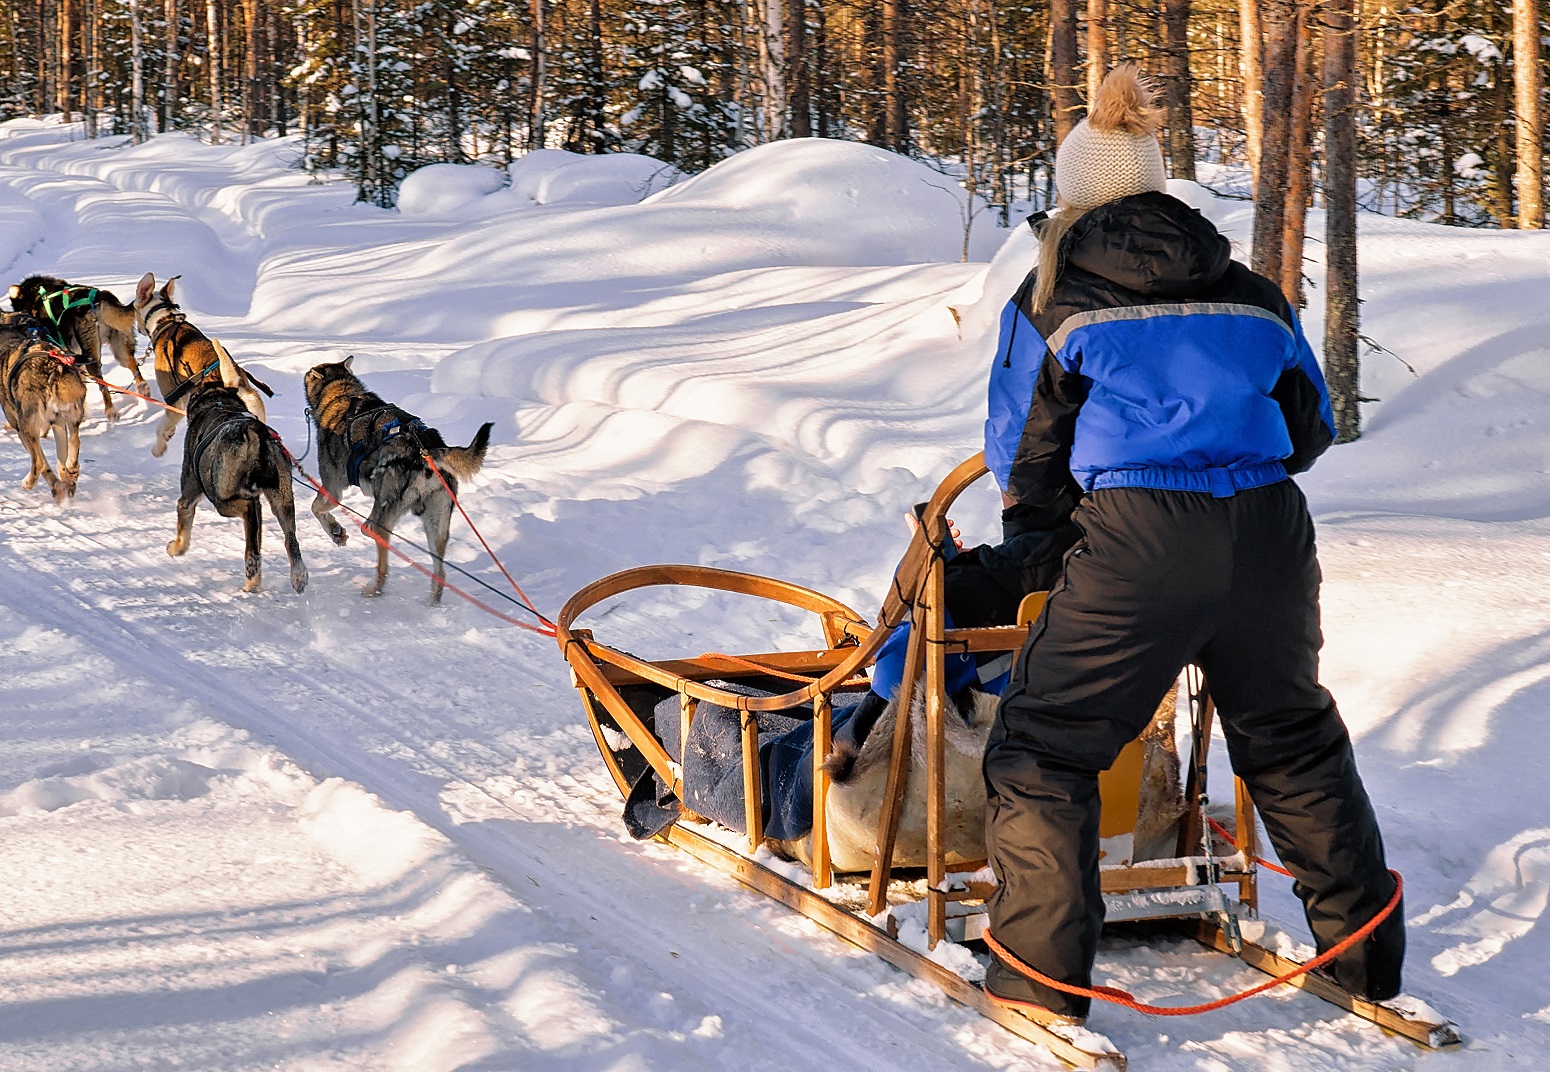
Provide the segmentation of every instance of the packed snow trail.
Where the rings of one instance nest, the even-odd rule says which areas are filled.
[[[310,586],[300,598],[285,586],[276,527],[266,521],[266,591],[240,597],[241,525],[200,510],[187,556],[168,559],[180,448],[149,458],[155,414],[139,404],[116,426],[87,421],[80,496],[63,510],[20,488],[21,450],[0,450],[0,636],[7,645],[0,865],[21,879],[0,893],[0,1067],[414,1068],[1055,1068],[1050,1057],[668,848],[631,843],[553,643],[502,625],[452,596],[430,608],[425,578],[396,563],[382,598],[358,598],[374,555],[362,536],[336,550],[297,502]],[[656,561],[700,562],[794,578],[870,612],[906,539],[899,515],[978,442],[985,357],[973,330],[980,265],[956,265],[955,209],[911,199],[918,166],[863,147],[821,143],[831,167],[761,156],[762,189],[798,190],[810,213],[749,208],[750,171],[727,167],[645,206],[472,204],[441,216],[381,213],[283,167],[287,143],[211,148],[182,138],[72,145],[58,126],[0,125],[0,259],[9,282],[43,269],[126,292],[144,270],[176,275],[189,316],[279,390],[270,416],[295,452],[304,446],[300,373],[352,351],[368,384],[464,443],[481,420],[496,421],[496,445],[464,501],[503,559],[551,616],[571,590],[616,568]],[[1141,1069],[1507,1068],[1550,1043],[1549,940],[1539,922],[1550,893],[1550,791],[1539,776],[1550,614],[1532,594],[1550,571],[1545,535],[1546,447],[1533,436],[1550,384],[1531,360],[1545,245],[1381,220],[1367,240],[1369,332],[1416,364],[1420,379],[1369,357],[1378,406],[1367,441],[1334,451],[1304,482],[1319,520],[1326,579],[1326,677],[1350,721],[1395,864],[1408,878],[1412,988],[1459,1020],[1471,1042],[1462,1052],[1429,1056],[1296,991],[1268,995],[1213,1016],[1163,1023],[1104,1008],[1098,1023]],[[584,622],[647,656],[811,642],[810,623],[737,600],[686,595],[609,602]],[[1204,1001],[1262,978],[1188,943],[1113,941],[1101,954],[1098,977],[1152,1002]],[[1496,269],[1474,300],[1507,331],[1418,317],[1406,289],[1444,295],[1481,252]],[[993,538],[994,494],[977,491],[958,518],[971,538]],[[1300,931],[1290,890],[1267,875],[1266,912]],[[450,559],[500,583],[459,522]],[[1201,204],[1232,233],[1243,208],[1200,194]]]

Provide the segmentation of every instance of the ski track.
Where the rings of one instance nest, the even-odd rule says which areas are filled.
[[[387,594],[369,602],[356,595],[371,559],[358,532],[346,549],[332,549],[307,514],[311,495],[298,488],[298,524],[311,579],[304,597],[288,590],[276,526],[266,518],[266,591],[240,597],[241,525],[200,510],[187,557],[167,558],[180,445],[158,462],[147,456],[156,415],[139,406],[109,428],[92,398],[79,500],[64,508],[15,487],[26,468],[15,445],[0,452],[0,604],[16,616],[84,640],[129,678],[143,680],[270,745],[318,779],[345,778],[443,836],[539,921],[512,940],[559,958],[598,1018],[614,1026],[589,1048],[555,1048],[544,1068],[1061,1068],[1055,1060],[783,909],[665,847],[628,842],[619,824],[617,795],[602,769],[552,643],[499,625],[449,594],[442,609],[425,604],[427,580],[395,561]],[[185,235],[189,258],[221,257],[225,271],[183,282],[203,324],[243,344],[294,401],[297,374],[325,351],[380,350],[375,382],[396,382],[426,393],[448,338],[406,342],[391,324],[304,336],[246,321],[253,281],[307,253],[302,236],[267,231],[260,203],[297,194],[285,184],[234,195],[203,166],[147,179],[144,167],[102,168],[88,161],[49,172],[53,142],[41,137],[32,168],[0,166],[0,191],[21,195],[38,209],[46,234],[6,270],[47,266],[123,285]],[[813,412],[799,442],[716,407],[720,390],[740,406],[778,392],[735,397],[770,342],[804,346],[829,331],[850,343],[889,322],[864,304],[775,315],[748,337],[749,366],[719,372],[696,363],[715,322],[685,327],[671,294],[633,327],[606,327],[626,345],[662,334],[665,347],[600,396],[587,380],[588,350],[561,367],[565,383],[511,392],[511,401],[563,422],[568,407],[673,415],[681,428],[711,423],[803,464],[834,465],[826,479],[964,424],[972,399],[939,400],[921,412],[907,393],[869,403],[842,397]],[[1418,1050],[1299,992],[1279,992],[1210,1017],[1160,1022],[1105,1007],[1097,1023],[1139,1069],[1413,1069]],[[1494,854],[1447,862],[1457,884],[1429,876],[1411,890],[1414,961],[1459,978],[1526,938],[1533,922],[1499,926],[1500,914],[1539,915],[1546,899],[1545,830],[1493,817]],[[1249,986],[1261,977],[1186,943],[1137,944],[1106,939],[1097,975],[1148,1000],[1204,999]],[[1513,1068],[1517,1055],[1550,1042],[1550,1030],[1510,1022],[1550,1023],[1550,997],[1535,980],[1541,1010],[1495,1017],[1457,985],[1440,988],[1477,1018],[1465,1050],[1424,1059],[1436,1068]],[[505,506],[540,505],[546,492],[524,490],[519,475],[576,445],[570,438],[525,442],[473,486],[501,488]],[[716,606],[689,598],[651,619],[627,609],[609,624],[646,633],[646,645],[703,632]],[[506,1046],[466,1067],[538,1068],[541,1029],[484,1006],[477,1011],[502,1021]],[[369,249],[375,219],[333,227],[320,254],[350,272]],[[783,537],[844,530],[807,519],[761,546],[726,547],[727,563],[751,569],[783,558]],[[577,561],[538,578],[546,592],[621,557],[594,531]],[[1392,837],[1394,854],[1426,860],[1447,848],[1443,834]],[[883,563],[838,594],[866,611],[887,570]],[[458,522],[449,559],[487,576]],[[1500,689],[1516,695],[1543,681],[1530,659]],[[303,427],[293,406],[276,406],[276,424],[295,447]],[[1392,736],[1431,716],[1423,698],[1385,729]],[[729,626],[725,650],[769,631],[763,622]],[[1289,894],[1268,889],[1270,912],[1295,925]],[[1330,522],[1359,541],[1385,523]],[[886,505],[851,519],[870,537]],[[834,431],[867,419],[875,423],[859,441]],[[719,1016],[718,1031],[672,1030]],[[758,281],[751,271],[728,278],[728,288]],[[1486,715],[1512,698],[1484,696]],[[781,619],[773,632],[795,635],[795,624]],[[591,524],[611,517],[588,504]],[[1471,747],[1467,726],[1451,747]]]

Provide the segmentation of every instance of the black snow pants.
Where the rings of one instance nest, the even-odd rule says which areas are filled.
[[[1333,946],[1377,914],[1394,894],[1375,815],[1355,765],[1350,739],[1330,694],[1317,683],[1320,580],[1312,524],[1301,491],[1290,479],[1230,496],[1134,488],[1101,489],[1088,496],[1074,517],[1083,534],[1020,654],[989,739],[984,765],[988,792],[987,845],[1000,884],[989,906],[992,933],[1009,951],[1047,976],[1068,984],[1088,987],[1105,910],[1100,890],[1098,776],[1142,730],[1184,666],[1199,664],[1218,709],[1233,769],[1246,782],[1273,846],[1292,874],[1319,950]],[[1405,942],[1402,905],[1370,937],[1328,966],[1336,982],[1354,994],[1381,1001],[1398,993]],[[994,960],[985,981],[993,995],[1084,1018],[1090,1002],[1034,982]]]

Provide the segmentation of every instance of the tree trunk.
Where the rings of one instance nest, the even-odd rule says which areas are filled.
[[[65,122],[70,122],[73,112],[72,73],[73,56],[72,39],[75,20],[73,0],[60,0],[57,17],[59,70],[58,75],[58,106]]]
[[[250,142],[257,133],[258,117],[258,92],[259,70],[258,44],[259,38],[258,17],[258,0],[242,0],[241,7],[244,20],[245,39],[244,76],[242,80],[241,99],[243,126],[242,143]]]
[[[829,55],[826,11],[823,0],[815,0],[815,28],[813,46],[814,95],[816,105],[817,137],[829,138],[832,111],[830,103],[830,81],[828,67]]]
[[[146,134],[144,118],[143,37],[139,0],[128,0],[131,31],[131,120],[130,125],[132,140],[136,145],[143,141]]]
[[[1260,0],[1239,0],[1241,50],[1240,55],[1240,67],[1243,83],[1243,118],[1245,130],[1245,147],[1252,178],[1257,187],[1262,140],[1263,118],[1263,36],[1260,15]]]
[[[1108,0],[1087,0],[1087,98],[1090,108],[1098,89],[1110,66],[1107,29],[1108,15]]]
[[[1078,26],[1076,0],[1051,0],[1050,9],[1051,28],[1049,58],[1049,67],[1055,136],[1057,147],[1079,120],[1082,104],[1079,91],[1077,30]]]
[[[1263,0],[1266,53],[1263,88],[1263,125],[1260,168],[1256,185],[1253,235],[1252,266],[1255,271],[1278,283],[1281,279],[1282,243],[1286,201],[1285,178],[1288,166],[1291,129],[1290,114],[1296,64],[1296,0]]]
[[[896,152],[905,152],[908,146],[908,133],[900,70],[903,56],[904,0],[882,0],[881,43],[884,82],[883,122],[884,146]]]
[[[1541,74],[1540,69],[1540,29],[1538,0],[1513,0],[1515,89],[1516,93],[1516,184],[1519,209],[1517,218],[1519,228],[1539,229],[1544,227],[1543,184],[1543,125],[1540,101]]]
[[[163,132],[171,129],[177,117],[178,21],[176,0],[165,0],[164,12],[166,24],[161,96],[160,128]]]
[[[531,8],[533,21],[532,36],[531,106],[530,110],[528,146],[530,150],[544,148],[546,140],[546,117],[545,98],[547,74],[547,48],[545,0],[532,0]]]
[[[1166,98],[1170,176],[1194,181],[1196,176],[1193,136],[1193,118],[1188,31],[1191,7],[1190,0],[1163,0],[1163,29],[1167,86]]]
[[[219,25],[219,10],[216,0],[206,0],[207,38],[207,59],[211,115],[210,124],[212,145],[222,142],[221,122],[223,110],[221,68],[222,42]]]
[[[810,79],[808,64],[806,0],[787,0],[786,16],[788,45],[787,54],[787,90],[790,135],[794,137],[810,137],[812,133]]]
[[[1295,309],[1305,306],[1303,282],[1303,254],[1307,209],[1312,190],[1312,110],[1315,86],[1319,80],[1314,35],[1315,12],[1311,6],[1303,5],[1297,12],[1296,54],[1287,170],[1285,179],[1286,201],[1282,238],[1281,289]]]
[[[99,107],[98,52],[98,39],[100,35],[97,24],[99,0],[85,0],[83,55],[85,62],[85,81],[83,97],[83,116],[86,138],[95,138],[97,134],[97,115]],[[15,70],[20,73],[19,62]]]
[[[1356,192],[1357,151],[1355,103],[1356,58],[1354,0],[1325,0],[1324,116],[1325,136],[1324,196],[1326,223],[1326,312],[1324,342],[1324,369],[1333,409],[1338,442],[1350,442],[1360,436],[1358,331],[1359,325]]]
[[[1514,171],[1513,146],[1509,131],[1512,115],[1512,93],[1509,87],[1510,78],[1505,60],[1497,60],[1492,95],[1496,108],[1495,132],[1491,183],[1493,212],[1501,229],[1515,227],[1515,217],[1512,179]]]
[[[590,151],[601,154],[607,148],[605,135],[606,89],[604,82],[604,63],[601,6],[601,0],[590,0],[588,30],[589,37],[587,103]]]

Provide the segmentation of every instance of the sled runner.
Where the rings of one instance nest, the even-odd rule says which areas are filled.
[[[660,837],[945,992],[1021,1037],[1043,1045],[1075,1068],[1122,1070],[1126,1058],[1108,1039],[1084,1028],[1040,1023],[991,999],[978,983],[984,969],[968,948],[943,951],[942,943],[974,943],[987,933],[986,899],[996,882],[983,858],[966,858],[954,810],[972,806],[954,786],[952,735],[963,733],[959,709],[948,696],[948,652],[988,656],[1019,651],[1043,597],[1028,597],[1019,626],[949,629],[944,585],[949,506],[987,471],[979,454],[952,470],[927,503],[874,625],[832,598],[789,582],[708,567],[669,565],[638,567],[599,580],[575,593],[558,617],[557,636],[604,762],[626,802],[633,833]],[[1295,969],[1257,918],[1257,874],[1254,809],[1243,784],[1235,779],[1236,844],[1212,828],[1206,816],[1206,761],[1213,709],[1202,682],[1189,682],[1192,747],[1184,765],[1184,785],[1169,800],[1145,783],[1150,755],[1138,740],[1100,780],[1105,857],[1101,874],[1108,921],[1170,920],[1189,936],[1277,977]],[[646,661],[600,640],[576,621],[599,603],[656,586],[687,586],[772,600],[816,615],[824,646],[813,650]],[[908,621],[911,629],[888,744],[886,772],[873,810],[835,807],[841,796],[823,762],[831,753],[838,703],[866,688],[865,673],[890,635]],[[800,723],[811,752],[802,773],[810,773],[811,835],[800,841],[767,839],[765,805],[789,784],[765,785],[760,735]],[[1458,1042],[1457,1029],[1421,1003],[1405,999],[1379,1005],[1357,999],[1318,974],[1307,973],[1293,984],[1426,1047]],[[710,796],[694,781],[708,748],[705,726],[718,718],[739,783]],[[1166,808],[1178,818],[1170,857],[1145,859],[1136,836]],[[834,861],[857,862],[853,848],[830,844],[855,825],[858,813],[867,817],[870,865],[846,873]],[[641,814],[658,816],[657,825],[639,831]],[[691,806],[713,810],[719,824],[695,813]]]

